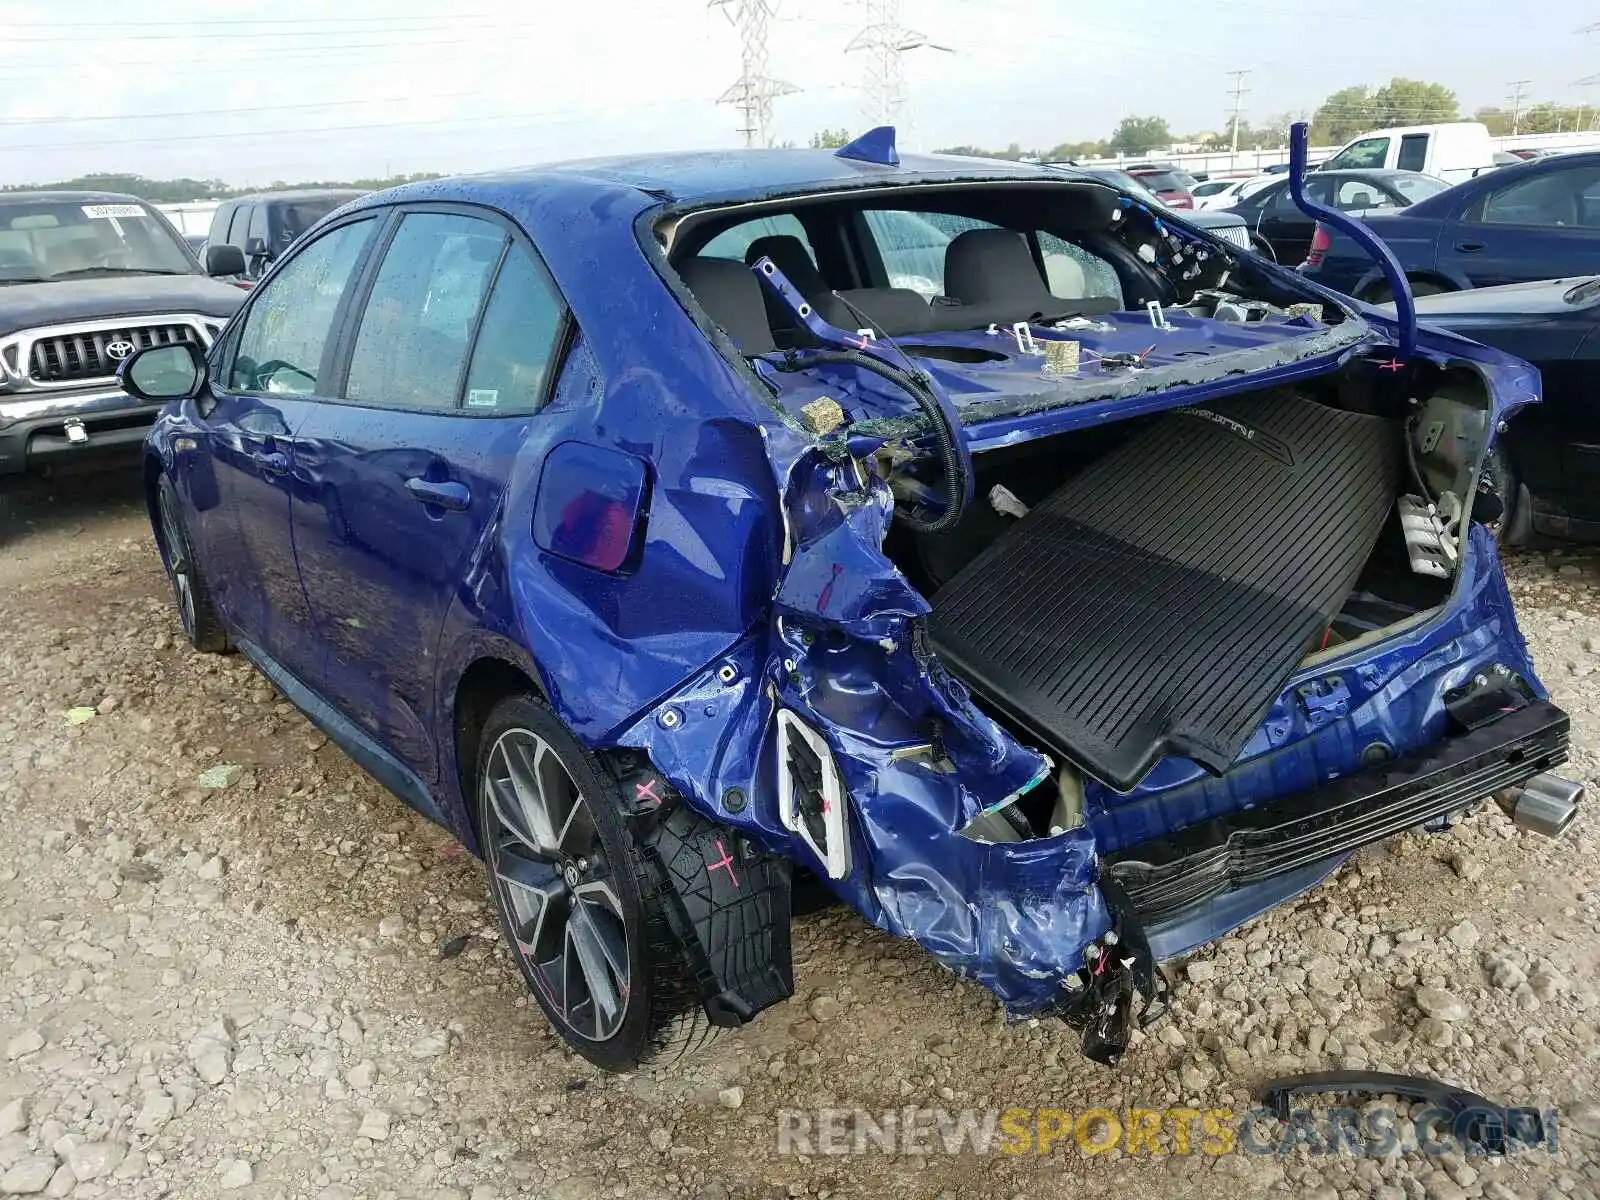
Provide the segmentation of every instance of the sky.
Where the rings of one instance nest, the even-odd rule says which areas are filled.
[[[740,40],[726,10],[698,0],[458,0],[448,5],[411,0],[168,0],[132,6],[124,0],[0,0],[0,183],[40,182],[95,171],[221,179],[238,184],[482,170],[590,155],[739,145],[739,114],[716,100],[740,74]],[[1231,108],[1229,71],[1246,70],[1245,118],[1309,111],[1339,87],[1408,75],[1454,88],[1465,110],[1505,102],[1518,79],[1529,102],[1600,103],[1600,88],[1576,82],[1600,71],[1600,33],[1578,32],[1600,18],[1600,0],[1336,0],[1114,0],[1069,6],[1060,0],[900,0],[900,22],[949,50],[921,49],[904,55],[910,102],[900,122],[902,147],[930,149],[951,144],[1037,148],[1104,136],[1127,114],[1165,116],[1176,133],[1222,129]],[[774,102],[773,138],[802,144],[823,127],[862,131],[865,56],[844,49],[870,16],[865,0],[773,0],[768,73],[800,89]]]

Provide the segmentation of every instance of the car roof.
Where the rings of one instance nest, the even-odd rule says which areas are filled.
[[[56,190],[14,191],[0,192],[0,204],[19,202],[94,203],[122,203],[145,204],[139,197],[130,194],[96,191]]]
[[[773,197],[844,188],[973,180],[1061,180],[1061,174],[1037,164],[942,155],[904,155],[896,167],[840,158],[831,150],[774,149],[649,154],[565,161],[511,170],[425,181],[369,196],[396,200],[456,196],[469,199],[475,191],[517,192],[555,185],[568,192],[589,191],[597,196],[626,190],[672,203],[689,204],[735,198]]]
[[[230,198],[226,203],[254,203],[280,201],[289,202],[300,202],[308,200],[331,198],[338,199],[352,199],[369,194],[367,190],[351,188],[346,189],[330,188],[328,189],[294,189],[250,194]]]

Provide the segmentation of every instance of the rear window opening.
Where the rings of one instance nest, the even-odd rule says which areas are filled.
[[[969,423],[1012,412],[1137,393],[1256,369],[1358,341],[1365,327],[1336,304],[1313,302],[1230,245],[1174,226],[1166,213],[1097,182],[1064,177],[1058,181],[875,188],[695,212],[660,223],[657,232],[681,278],[712,322],[720,326],[748,359],[817,346],[806,319],[750,271],[754,264],[768,259],[823,321],[845,333],[890,339],[931,370],[960,365],[937,376]],[[1040,382],[1044,340],[1076,342],[1077,367],[1068,379]]]

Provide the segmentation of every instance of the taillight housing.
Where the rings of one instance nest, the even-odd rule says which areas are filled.
[[[1322,265],[1327,252],[1331,245],[1332,239],[1325,227],[1319,222],[1315,227],[1306,260],[1305,265],[1314,267]]]

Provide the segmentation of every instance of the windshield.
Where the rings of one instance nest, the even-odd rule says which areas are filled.
[[[1411,203],[1415,203],[1446,190],[1450,185],[1446,181],[1430,176],[1417,173],[1408,173],[1404,175],[1391,177],[1389,182]]]
[[[1215,180],[1199,184],[1193,190],[1193,194],[1198,197],[1205,197],[1219,194],[1236,185],[1237,181],[1227,180]]]
[[[167,224],[153,211],[135,202],[0,201],[0,283],[32,282],[107,274],[195,274],[195,262]]]

